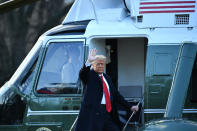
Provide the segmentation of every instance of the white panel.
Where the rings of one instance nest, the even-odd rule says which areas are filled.
[[[124,86],[131,85],[129,86],[139,85],[143,86],[144,84],[144,40],[139,38],[140,39],[119,39],[118,42],[118,86]]]

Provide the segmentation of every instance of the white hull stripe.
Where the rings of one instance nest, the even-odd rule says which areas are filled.
[[[146,114],[159,113],[165,113],[165,109],[144,109],[144,113]],[[183,113],[197,113],[197,109],[185,109],[184,108]]]
[[[72,111],[74,110],[66,111],[36,111],[28,110],[27,116],[31,116],[35,115],[33,116],[38,115],[74,115],[79,114],[79,111]]]
[[[28,110],[27,116],[44,115],[75,115],[79,114],[79,111],[72,111],[74,110],[66,111],[34,111]],[[165,113],[165,109],[144,109],[144,113],[147,114],[154,114]],[[185,109],[184,108],[183,113],[197,113],[197,109]]]

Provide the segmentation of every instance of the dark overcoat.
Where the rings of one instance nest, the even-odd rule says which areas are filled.
[[[84,93],[78,118],[77,123],[75,129],[75,131],[97,131],[97,127],[103,125],[98,125],[102,123],[102,119],[100,119],[99,115],[100,113],[99,108],[98,108],[101,103],[102,98],[103,96],[103,92],[102,81],[98,74],[93,70],[90,69],[90,66],[86,67],[85,65],[80,71],[79,76],[82,81],[84,84]],[[124,99],[119,93],[117,89],[115,88],[114,87],[111,80],[109,76],[104,73],[105,74],[103,74],[109,86],[110,93],[110,97],[112,108],[112,110],[110,114],[114,121],[119,125],[120,123],[118,116],[117,109],[117,105],[118,103],[125,107],[125,108],[129,109],[131,106],[128,102],[124,100]]]

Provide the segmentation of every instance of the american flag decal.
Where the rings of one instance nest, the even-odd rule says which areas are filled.
[[[177,1],[173,0],[175,1],[160,1],[148,0],[144,1],[146,0],[140,0],[139,13],[139,14],[143,14],[160,13],[188,13],[195,12],[195,6],[196,2],[195,0],[191,0],[189,1],[185,0],[181,1],[182,0]]]

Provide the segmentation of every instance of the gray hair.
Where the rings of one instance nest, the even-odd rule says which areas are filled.
[[[106,57],[103,55],[96,55],[95,57],[96,59],[90,63],[93,64],[98,60],[103,60],[106,64]]]

